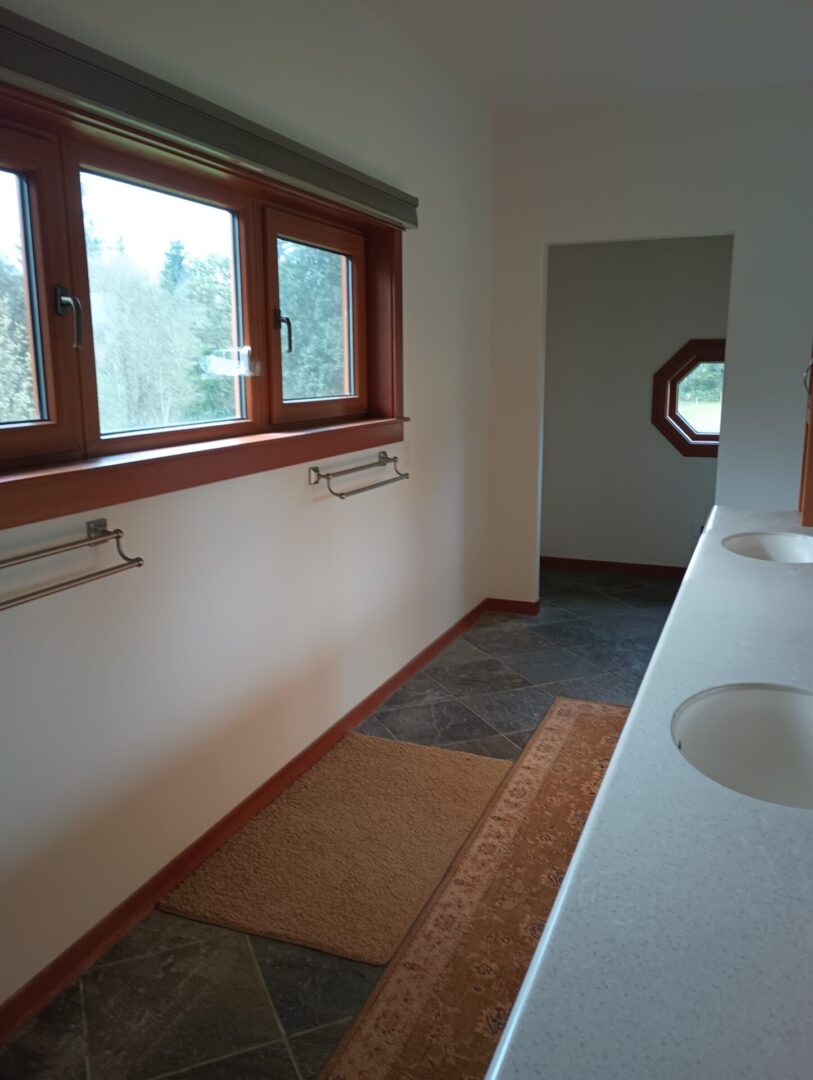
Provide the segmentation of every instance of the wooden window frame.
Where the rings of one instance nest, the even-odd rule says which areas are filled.
[[[45,419],[0,426],[0,461],[18,464],[43,456],[62,455],[70,459],[82,452],[80,389],[69,321],[56,315],[53,286],[70,280],[70,262],[67,239],[63,229],[62,193],[59,187],[59,147],[49,133],[35,133],[22,130],[11,124],[0,126],[0,168],[23,175],[27,182],[35,265],[34,270],[43,358],[44,394],[47,415]]]
[[[90,457],[194,443],[253,434],[263,430],[267,423],[267,366],[261,362],[265,351],[262,339],[262,261],[257,242],[257,201],[223,184],[214,183],[162,164],[132,159],[129,155],[85,142],[73,140],[66,143],[64,150],[69,201],[81,206],[80,173],[89,172],[196,201],[232,212],[238,224],[241,286],[241,303],[245,342],[261,363],[260,374],[244,380],[246,416],[242,418],[154,430],[140,430],[102,435],[100,430],[93,338],[93,319],[83,221],[74,214],[70,218],[73,288],[86,314],[86,343],[79,355],[87,452]]]
[[[280,332],[273,325],[269,326],[271,374],[271,419],[274,424],[280,425],[364,415],[367,410],[366,282],[364,235],[358,231],[266,207],[264,213],[269,298],[266,307],[267,311],[279,310],[281,305],[276,260],[269,255],[276,251],[278,239],[286,239],[339,253],[348,257],[352,266],[353,383],[355,393],[343,397],[294,401],[284,400],[282,370],[283,358]]]
[[[71,104],[55,101],[0,83],[0,128],[44,148],[50,167],[36,172],[36,162],[16,169],[29,175],[34,237],[37,244],[37,276],[51,420],[0,431],[0,528],[339,454],[398,442],[403,439],[401,275],[401,226],[287,186],[238,163],[225,163],[199,148],[176,142],[164,132],[149,133]],[[245,340],[261,363],[261,374],[246,379],[246,419],[164,430],[102,436],[99,431],[88,276],[79,186],[80,168],[224,207],[237,215]],[[354,397],[298,403],[282,403],[279,333],[270,325],[276,293],[275,260],[267,259],[267,228],[285,227],[290,220],[303,230],[291,238],[335,249],[336,244],[354,260],[354,323],[359,367]],[[71,319],[57,317],[52,296],[55,283],[65,284],[82,302],[86,317],[86,346],[73,350]]]
[[[695,368],[703,363],[725,363],[725,339],[691,339],[668,360],[654,375],[652,401],[652,423],[683,456],[696,457],[717,457],[719,445],[719,434],[697,432],[678,412],[678,384]]]

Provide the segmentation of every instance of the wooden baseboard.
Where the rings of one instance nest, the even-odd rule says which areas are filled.
[[[490,611],[526,615],[535,615],[539,613],[541,602],[539,599],[532,601],[524,601],[495,598],[487,598],[485,602],[486,611]]]
[[[681,580],[685,574],[685,567],[589,560],[547,556],[540,556],[540,570],[553,569],[599,573],[619,574],[637,577],[649,577],[672,580]]]
[[[375,690],[292,760],[153,876],[0,1006],[0,1043],[42,1009],[45,1004],[73,982],[119,938],[145,917],[155,906],[159,899],[183,880],[232,835],[318,761],[338,740],[364,720],[395,691],[476,621],[487,608],[491,601],[482,601]]]

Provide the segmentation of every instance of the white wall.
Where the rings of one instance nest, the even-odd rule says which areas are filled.
[[[579,108],[504,117],[498,125],[494,231],[491,428],[490,595],[527,599],[536,595],[539,550],[541,426],[543,404],[545,253],[550,244],[734,234],[722,443],[718,466],[717,499],[724,503],[771,508],[796,506],[804,413],[799,377],[809,358],[813,327],[813,138],[813,84],[763,90],[713,93],[669,101]]]
[[[421,228],[405,237],[405,344],[407,443],[400,448],[414,479],[345,503],[308,488],[303,465],[0,533],[0,551],[7,553],[82,534],[84,520],[103,514],[125,531],[127,550],[145,557],[145,568],[7,612],[0,625],[0,1000],[14,990],[485,596],[485,521],[491,144],[489,120],[360,3],[192,0],[74,0],[12,0],[10,6],[419,195]],[[80,572],[101,564],[100,554],[87,552],[47,566],[48,574]]]
[[[685,566],[714,500],[716,458],[685,457],[651,424],[652,376],[689,338],[725,338],[731,258],[731,238],[709,238],[552,246],[548,253],[548,273],[542,499],[542,555],[636,563]]]

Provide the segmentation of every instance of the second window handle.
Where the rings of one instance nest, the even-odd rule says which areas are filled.
[[[70,310],[73,317],[74,334],[73,347],[78,349],[82,347],[83,341],[83,311],[80,299],[70,294],[65,286],[57,286],[55,291],[56,305],[56,311],[58,315],[65,315]]]
[[[274,314],[275,329],[280,330],[284,324],[287,330],[287,352],[291,353],[293,348],[292,339],[292,326],[290,318],[283,316],[280,309],[275,309]]]

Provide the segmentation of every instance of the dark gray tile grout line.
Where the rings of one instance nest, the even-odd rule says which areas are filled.
[[[453,751],[457,751],[459,747],[466,747],[472,742],[476,742],[494,739],[495,735],[488,735],[460,741],[448,743],[433,744],[433,748]],[[499,733],[501,734],[495,736],[505,741],[515,750],[521,750],[525,748],[512,741],[509,735]],[[476,751],[464,750],[465,753],[472,753],[476,756],[480,756],[488,759],[495,756],[493,755],[481,754]],[[501,760],[509,762],[515,759],[513,759],[497,755],[494,760]]]
[[[331,1021],[295,1032],[291,1037],[292,1039],[313,1034],[324,1030],[342,1025],[355,1020],[357,1014],[344,1017],[340,1019]],[[341,956],[340,959],[348,959]]]
[[[300,1069],[299,1064],[291,1048],[287,1032],[280,1018],[264,976],[256,953],[254,949],[249,935],[243,933],[244,940],[252,958],[253,963],[270,1006],[274,1018],[281,1033],[283,1042],[293,1066],[297,1080],[305,1080]]]
[[[511,732],[500,732],[495,730],[494,734],[475,736],[466,739],[450,741],[445,743],[437,744],[437,748],[453,749],[457,746],[469,743],[473,741],[478,741],[478,739],[493,739],[495,734],[508,741],[512,742],[511,736],[520,734],[530,729],[526,728],[518,729]],[[395,740],[398,741],[408,741],[406,740]],[[518,744],[512,743],[515,747]]]
[[[546,683],[532,683],[531,685],[538,689],[545,690],[547,686],[564,683],[578,682],[582,679],[604,676],[628,676],[640,679],[630,668],[605,668],[591,660],[586,661],[595,665],[599,670],[595,673],[567,678],[562,678],[550,680]],[[586,660],[587,658],[583,657],[564,646],[557,646],[577,659]],[[506,663],[512,672],[516,670]]]
[[[281,1038],[256,1044],[213,1058],[198,1062],[175,1071],[167,1073],[163,1073],[147,1078],[147,1080],[173,1080],[177,1077],[182,1077],[194,1070],[205,1066],[229,1060],[247,1053],[270,1046],[278,1045],[282,1042]],[[289,1056],[292,1057],[290,1050],[288,1049]]]
[[[177,943],[173,945],[143,953],[139,953],[105,963],[103,957],[92,966],[105,969],[116,967],[122,964],[134,961],[138,961],[176,950],[200,945],[200,942],[192,941],[185,943]],[[235,932],[226,927],[219,927],[215,924],[209,923],[203,923],[203,925],[210,926],[213,931],[212,936],[205,940],[215,940],[220,937]],[[161,910],[157,905],[147,914],[152,914]],[[172,911],[166,914],[174,914]],[[87,971],[92,970],[88,967]]]

